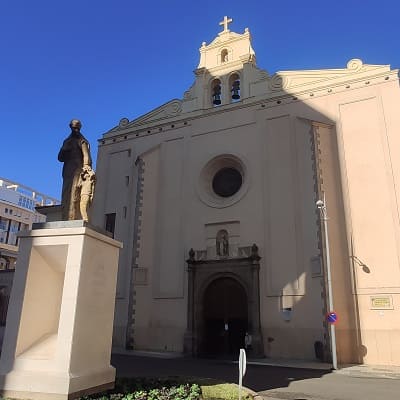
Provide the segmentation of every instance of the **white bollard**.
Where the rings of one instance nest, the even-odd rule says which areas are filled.
[[[246,353],[244,349],[240,349],[239,360],[239,400],[241,400],[242,384],[242,379],[244,376],[246,372]]]

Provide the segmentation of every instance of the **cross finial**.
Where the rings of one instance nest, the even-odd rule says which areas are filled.
[[[222,32],[228,32],[229,30],[228,28],[228,24],[232,22],[233,21],[232,18],[228,18],[227,16],[224,16],[224,20],[219,23],[219,25],[223,26],[224,28]]]

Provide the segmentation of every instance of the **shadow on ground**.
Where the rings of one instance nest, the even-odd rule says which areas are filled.
[[[230,383],[238,383],[238,364],[230,361],[184,358],[180,358],[168,359],[127,355],[115,355],[112,356],[112,365],[116,367],[118,377],[191,377],[207,378]],[[278,367],[263,365],[247,365],[247,371],[243,381],[243,385],[257,392],[278,388],[287,387],[292,381],[314,378],[319,378],[331,371]]]

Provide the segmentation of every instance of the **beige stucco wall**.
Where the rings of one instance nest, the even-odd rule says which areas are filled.
[[[400,100],[397,81],[393,83],[366,90],[363,98],[350,97],[341,102],[339,109],[341,123],[339,133],[339,140],[342,159],[342,167],[347,179],[343,179],[343,186],[348,225],[348,236],[351,260],[350,267],[354,273],[353,290],[356,295],[360,328],[361,354],[365,363],[399,364],[399,342],[400,336],[399,323],[400,313],[396,302],[400,288],[399,239],[399,180],[398,157],[400,141],[398,134],[398,127],[393,122],[398,118],[391,107],[384,108],[390,97],[393,104]],[[371,296],[382,296],[392,302],[387,309],[372,309]]]
[[[254,110],[245,109],[238,115],[237,111],[211,118],[194,121],[188,136],[169,141],[144,154],[144,183],[139,256],[138,264],[147,270],[147,285],[137,285],[136,290],[135,343],[140,348],[172,349],[182,351],[183,335],[186,328],[186,301],[183,296],[186,288],[185,259],[190,248],[201,250],[207,247],[206,224],[225,224],[236,220],[239,224],[239,246],[245,246],[256,242],[260,246],[261,264],[261,317],[265,338],[275,338],[268,345],[270,356],[294,353],[298,357],[312,357],[314,340],[322,340],[322,313],[320,277],[311,278],[310,259],[317,255],[315,199],[313,192],[313,172],[311,163],[310,124],[287,116],[268,121],[266,111],[260,110],[256,120]],[[217,154],[233,154],[245,162],[249,183],[247,192],[240,201],[226,208],[210,207],[201,200],[197,183],[203,166]],[[284,322],[281,313],[281,295],[285,295],[285,306],[293,308],[293,320]],[[309,337],[306,347],[301,337]],[[175,335],[173,341],[168,332]]]
[[[274,120],[275,114],[258,107],[240,111],[233,110],[229,113],[218,112],[214,117],[195,120],[178,132],[172,131],[163,135],[161,145],[157,146],[144,138],[132,148],[144,161],[143,188],[143,205],[140,218],[141,226],[138,266],[146,270],[146,279],[135,286],[135,342],[136,348],[182,350],[184,332],[186,328],[186,281],[185,262],[189,248],[207,249],[206,224],[238,221],[240,228],[239,245],[244,246],[258,243],[262,257],[261,280],[261,317],[266,348],[271,356],[290,354],[288,343],[295,343],[300,330],[304,329],[310,339],[307,346],[293,346],[297,357],[313,357],[313,341],[322,339],[322,309],[320,276],[312,278],[310,272],[310,259],[317,255],[315,201],[310,140],[311,125],[293,117],[283,116]],[[222,209],[210,207],[203,202],[197,192],[199,175],[204,165],[217,154],[234,154],[245,162],[249,181],[247,193],[236,204]],[[293,319],[289,322],[282,321],[281,306],[293,307]],[[120,263],[120,276],[127,276],[121,269],[127,267]],[[121,177],[115,176],[113,182],[122,182]],[[120,193],[122,189],[114,189],[114,193]],[[117,298],[117,307],[123,302]],[[295,128],[299,138],[294,137]],[[115,210],[120,200],[116,199]]]
[[[399,251],[400,141],[399,135],[400,117],[396,109],[400,99],[398,73],[385,66],[364,65],[358,60],[350,61],[346,69],[334,70],[282,72],[270,77],[255,67],[252,57],[244,60],[239,73],[244,84],[242,102],[211,108],[209,88],[203,86],[216,75],[229,72],[228,66],[213,66],[209,71],[196,71],[196,83],[185,95],[183,102],[173,101],[132,122],[124,120],[100,140],[97,165],[98,182],[93,213],[95,224],[104,225],[104,214],[116,212],[117,216],[115,237],[125,243],[120,260],[113,345],[124,346],[127,340],[127,324],[132,325],[133,347],[139,349],[182,351],[187,315],[187,280],[186,261],[189,249],[211,250],[210,227],[235,227],[235,246],[259,245],[261,259],[260,280],[261,321],[265,354],[271,357],[314,358],[314,341],[328,342],[324,315],[326,310],[324,273],[315,269],[315,262],[324,247],[315,201],[325,192],[328,211],[334,307],[340,317],[336,328],[339,363],[358,362],[400,365],[399,299],[400,291]],[[202,170],[210,160],[223,154],[240,159],[245,169],[244,190],[239,199],[226,207],[219,207],[207,202],[207,196],[202,193]],[[380,296],[385,309],[371,309],[371,296]],[[292,320],[284,321],[281,309],[292,307]]]

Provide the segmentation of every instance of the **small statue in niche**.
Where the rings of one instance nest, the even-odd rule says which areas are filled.
[[[78,185],[78,189],[80,189],[80,210],[82,218],[84,221],[88,222],[88,209],[89,209],[93,199],[94,189],[95,184],[96,180],[95,173],[90,166],[84,166],[79,178]]]
[[[217,255],[223,257],[227,257],[229,254],[229,243],[228,232],[225,230],[221,230],[217,233],[216,242],[216,251]]]

